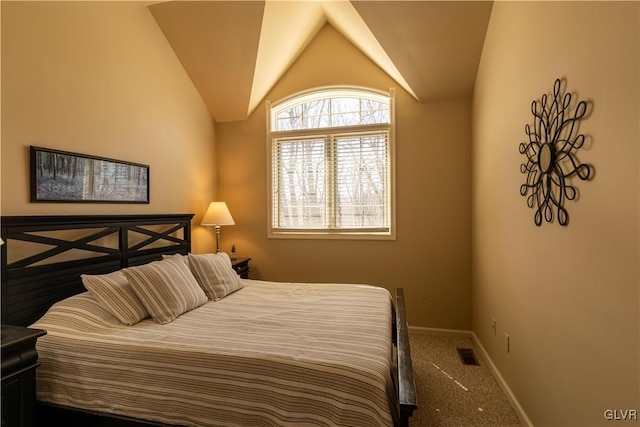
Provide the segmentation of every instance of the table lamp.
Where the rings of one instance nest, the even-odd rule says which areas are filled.
[[[236,225],[225,202],[211,202],[201,222],[201,226],[215,226],[216,232],[216,253],[220,251],[220,232],[221,226],[232,225]]]

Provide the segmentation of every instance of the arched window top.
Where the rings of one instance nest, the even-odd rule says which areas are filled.
[[[297,94],[271,106],[271,132],[355,126],[363,126],[390,123],[390,94],[369,89],[350,87],[330,87]]]

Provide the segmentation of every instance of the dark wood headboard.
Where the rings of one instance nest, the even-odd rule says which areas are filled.
[[[77,216],[3,216],[0,223],[1,237],[5,244],[1,246],[2,324],[28,326],[36,321],[56,302],[85,290],[81,280],[80,274],[105,274],[125,267],[144,264],[161,258],[165,254],[188,254],[191,250],[191,220],[194,214],[170,214],[166,215],[99,215]],[[17,251],[22,258],[14,259]]]

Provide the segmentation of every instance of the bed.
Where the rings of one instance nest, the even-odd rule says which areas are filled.
[[[143,215],[2,217],[2,324],[24,325],[48,331],[38,342],[37,396],[40,416],[102,425],[267,426],[336,425],[353,426],[408,426],[412,412],[417,408],[402,289],[398,289],[394,300],[385,288],[353,284],[283,283],[241,279],[229,272],[230,262],[217,254],[191,254],[191,215]],[[95,278],[122,278],[143,287],[135,289],[150,313],[130,321],[101,298],[105,283]],[[193,294],[178,314],[167,312],[156,288],[146,297],[142,290],[152,282],[148,277],[164,277],[165,272],[181,292]],[[212,281],[217,272],[203,267],[220,266],[222,275]]]

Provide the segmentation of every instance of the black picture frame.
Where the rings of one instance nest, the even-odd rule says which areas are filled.
[[[31,202],[80,203],[123,203],[150,204],[149,183],[149,166],[141,164],[95,156],[69,152],[39,147],[30,146],[30,195]]]

